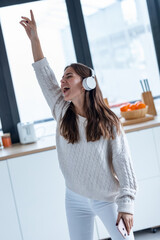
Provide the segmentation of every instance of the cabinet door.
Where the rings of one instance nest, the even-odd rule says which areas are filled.
[[[42,240],[46,239],[49,240],[57,239],[62,240],[62,239],[69,240],[67,224],[65,212],[64,199],[65,188],[64,181],[63,177],[60,171],[57,156],[56,150],[52,150],[43,152],[29,155],[8,160],[9,168],[10,169],[12,182],[17,204],[18,211],[23,233],[24,239],[35,240],[35,239]]]
[[[134,166],[138,180],[143,180],[155,177],[159,175],[158,161],[157,156],[156,147],[153,134],[152,128],[148,129],[129,133],[126,134],[128,140]]]
[[[126,134],[128,139],[134,166],[135,171],[138,179],[139,186],[139,190],[137,193],[135,204],[135,210],[134,219],[135,217],[134,226],[134,230],[139,230],[149,228],[155,226],[160,225],[160,209],[159,205],[160,201],[160,170],[159,163],[156,146],[158,139],[156,141],[153,132],[153,127],[148,129]],[[157,126],[154,130],[156,132]]]
[[[62,240],[69,240],[69,236],[64,202],[65,200],[65,184],[63,176],[60,170],[56,150],[51,150],[43,152],[29,155],[12,159],[8,161],[9,165],[10,172],[17,203],[18,210],[23,233],[24,239],[35,240],[35,239],[42,240],[46,239],[49,240],[57,239]],[[94,240],[98,240],[97,236],[96,227],[95,225],[94,232]]]
[[[20,227],[16,210],[14,199],[12,192],[11,184],[7,167],[6,161],[0,161],[0,239],[5,240],[22,240],[20,232]]]
[[[137,192],[135,204],[134,222],[133,231],[136,231],[144,229],[155,226],[160,225],[160,209],[159,205],[160,201],[160,126],[159,128],[149,129],[128,133],[126,134],[130,149],[134,168],[137,178],[139,187],[139,191]],[[99,239],[109,238],[109,233],[108,233],[100,219],[97,216],[97,224],[99,235]],[[157,153],[159,153],[159,159],[157,154]]]
[[[159,169],[160,167],[160,127],[154,127],[156,128],[152,128],[154,139],[156,147],[156,149],[158,157]]]

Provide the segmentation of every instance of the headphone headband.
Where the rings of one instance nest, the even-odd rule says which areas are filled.
[[[91,73],[91,77],[95,77],[95,73],[93,69],[91,68],[90,67]]]

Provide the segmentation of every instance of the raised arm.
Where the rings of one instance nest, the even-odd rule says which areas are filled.
[[[22,19],[24,19],[20,21],[20,24],[24,27],[27,34],[31,42],[33,57],[35,62],[44,58],[44,57],[41,46],[37,31],[37,28],[34,16],[32,10],[30,10],[31,20],[29,18],[21,16]]]
[[[64,108],[69,106],[69,103],[64,100],[62,92],[59,86],[53,71],[50,67],[48,62],[46,58],[44,57],[41,46],[37,31],[37,28],[34,16],[32,10],[30,10],[31,17],[31,21],[30,19],[26,17],[22,17],[23,20],[20,21],[20,23],[24,28],[31,42],[32,51],[34,60],[34,62],[32,65],[35,71],[36,76],[44,96],[51,110],[53,116],[55,120],[58,120],[61,115],[63,110],[64,110],[65,112],[66,108]]]

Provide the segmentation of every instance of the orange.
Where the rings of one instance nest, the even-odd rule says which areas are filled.
[[[124,112],[127,111],[129,104],[128,102],[127,104],[123,105],[120,107],[120,111]]]
[[[137,107],[135,108],[138,109],[138,105],[143,102],[140,101],[138,101],[133,104]]]
[[[134,104],[136,105],[143,102],[139,101],[136,101]]]
[[[139,109],[145,108],[147,106],[145,104],[141,102],[141,103],[138,104],[137,107]]]
[[[127,111],[128,107],[126,105],[122,105],[124,106],[120,107],[120,110],[123,112]]]
[[[136,105],[136,109],[139,109],[139,105],[140,106],[146,106],[142,101],[138,101],[134,104]],[[140,107],[141,108],[143,107]]]
[[[138,101],[133,104],[127,103],[121,106],[120,109],[121,112],[132,111],[137,109],[141,109],[146,107],[146,106],[142,101]]]
[[[130,104],[129,109],[134,110],[136,109],[136,105],[132,104]]]

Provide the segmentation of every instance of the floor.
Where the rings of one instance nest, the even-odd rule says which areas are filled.
[[[135,240],[160,240],[160,227],[159,227],[155,229],[148,229],[140,231],[134,232]],[[112,240],[110,239],[103,239],[106,240]]]
[[[136,232],[134,233],[135,239],[136,240],[160,240],[160,227],[155,229],[156,231],[154,234],[152,229],[148,229],[141,231]]]

